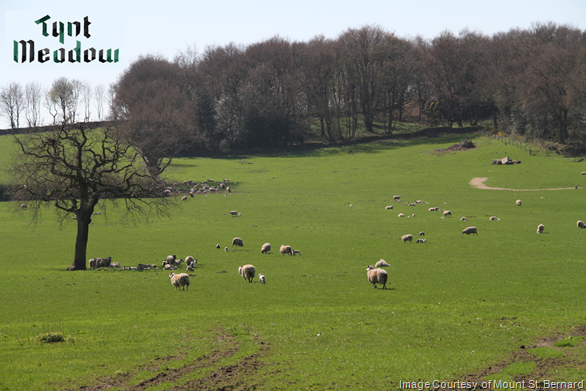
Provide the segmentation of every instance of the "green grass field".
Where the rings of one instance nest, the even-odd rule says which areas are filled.
[[[167,174],[174,181],[230,178],[233,194],[202,195],[174,204],[169,217],[136,222],[125,221],[122,205],[98,204],[103,214],[92,219],[87,257],[109,257],[125,266],[161,262],[169,254],[199,258],[188,291],[175,291],[164,271],[99,270],[66,272],[73,258],[75,221],[60,222],[54,210],[46,209],[34,225],[28,211],[18,211],[9,203],[0,203],[0,390],[112,389],[256,389],[261,390],[398,389],[398,381],[480,379],[546,379],[578,382],[586,377],[586,349],[583,342],[586,320],[586,231],[576,228],[576,220],[586,220],[585,202],[586,163],[554,156],[530,156],[522,149],[480,136],[466,135],[478,145],[476,149],[450,153],[432,152],[463,140],[464,136],[374,143],[266,156],[234,156],[226,158],[184,158],[175,160]],[[382,258],[390,263],[388,290],[375,289],[368,283],[365,268]],[[475,189],[468,184],[473,177],[488,177],[487,186],[528,189],[581,186],[576,190],[518,192]],[[249,263],[266,276],[267,285],[245,282],[237,273],[238,266]],[[8,166],[12,144],[8,135],[0,137],[1,165]],[[425,231],[426,244],[402,243],[400,236]],[[43,344],[38,338],[47,332],[62,332],[65,342]],[[490,160],[506,156],[523,161],[519,166],[493,166]],[[301,251],[301,257],[282,256],[277,250],[283,243]],[[478,236],[462,236],[461,229],[473,225],[478,227]],[[441,218],[441,212],[428,212],[432,205],[452,212],[453,218]],[[259,250],[264,242],[272,242],[273,252],[262,255]],[[231,241],[236,235],[244,240],[243,248],[232,248]],[[543,370],[542,362],[555,358],[554,364]],[[546,225],[544,234],[535,233],[539,223]],[[417,199],[425,202],[413,207],[404,204]],[[230,217],[229,210],[241,211],[242,217]],[[0,174],[2,184],[10,181],[8,173]],[[402,195],[402,203],[392,201],[393,195]],[[217,243],[231,251],[216,250]],[[501,220],[488,221],[493,214]]]

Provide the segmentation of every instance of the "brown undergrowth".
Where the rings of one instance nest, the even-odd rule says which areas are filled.
[[[97,379],[95,384],[68,390],[98,391],[112,389],[128,391],[140,391],[150,389],[162,384],[175,384],[165,390],[237,390],[241,391],[257,389],[257,385],[254,382],[254,374],[264,365],[260,359],[269,352],[270,344],[258,341],[259,349],[256,353],[242,357],[235,363],[228,365],[223,363],[235,356],[239,351],[240,347],[236,338],[224,331],[218,331],[214,342],[214,346],[210,353],[185,364],[179,368],[168,368],[168,363],[177,360],[184,359],[187,355],[160,357],[146,364],[119,375]],[[155,372],[155,375],[136,384],[133,380],[137,375],[144,371]]]

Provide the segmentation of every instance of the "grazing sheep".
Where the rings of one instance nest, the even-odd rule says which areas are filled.
[[[447,210],[445,210],[444,212],[443,210],[443,215],[444,217],[448,217],[448,216],[452,217],[451,211]]]
[[[413,236],[410,234],[406,234],[401,237],[402,241],[406,243],[407,241],[412,242]]]
[[[187,194],[186,196],[185,194],[181,199],[181,201],[186,201],[188,198]]]
[[[499,220],[501,219],[495,216],[491,216],[489,220],[494,221]]]
[[[301,256],[300,251],[301,250],[296,250],[292,249],[292,255],[295,256],[296,254],[300,256]]]
[[[259,274],[259,283],[264,284],[266,283],[266,280],[264,275],[263,274]]]
[[[425,236],[425,232],[423,231],[421,231],[418,236]]]
[[[586,175],[586,171],[584,172],[582,172],[581,175]]]
[[[282,245],[280,248],[280,252],[282,255],[286,254],[293,255],[293,251],[291,246],[289,245]]]
[[[216,245],[217,250],[218,249],[222,248],[221,247],[219,243]]]
[[[176,261],[176,255],[168,255],[166,259],[166,263],[170,265],[175,265]]]
[[[373,286],[376,290],[378,284],[382,284],[384,289],[386,289],[386,284],[388,280],[388,276],[387,272],[383,269],[378,268],[376,269],[371,265],[369,265],[366,270],[367,272],[368,281],[373,284]]]
[[[580,228],[585,228],[585,225],[583,221],[582,220],[578,220],[577,223],[577,227]]]
[[[22,205],[21,203],[21,209],[25,210],[25,208],[26,210],[28,206],[26,205],[28,204],[23,203]]]
[[[232,241],[232,246],[236,245],[237,246],[243,247],[243,240],[241,238],[237,237],[234,237]]]
[[[190,283],[189,279],[189,275],[185,273],[176,274],[174,273],[170,273],[169,277],[171,281],[171,282],[175,287],[175,291],[176,291],[178,287],[185,291],[185,287],[189,288]]]
[[[238,216],[238,212],[235,210],[231,210],[233,211],[229,211],[229,214],[232,216]]]
[[[252,264],[248,264],[238,268],[238,273],[246,280],[250,283],[253,279],[255,275],[255,268]]]
[[[516,204],[517,206],[521,206],[522,204],[521,200],[516,200]]]
[[[471,235],[469,234],[474,234],[478,235],[477,231],[477,227],[473,226],[469,227],[468,227],[463,230],[462,231],[462,235],[464,234]]]
[[[89,269],[95,269],[96,267],[96,258],[93,258],[88,261],[89,267]]]
[[[461,217],[460,221],[467,221],[467,218],[463,216],[464,217]]]
[[[401,196],[400,195],[397,195],[393,196],[393,201],[400,201]]]
[[[404,217],[404,214],[403,213],[399,213],[398,216],[399,217]]]
[[[186,273],[191,272],[189,271],[193,272],[195,270],[193,266],[194,265],[187,265],[186,269]]]
[[[378,268],[381,267],[390,267],[391,265],[387,263],[384,259],[380,259],[375,265],[374,267]]]
[[[267,253],[267,252],[271,251],[271,245],[270,243],[267,243],[263,244],[263,245],[261,249],[261,254]]]
[[[191,256],[187,256],[185,259],[186,265],[189,266],[193,266],[193,267],[197,266],[197,259],[195,259]]]
[[[539,224],[538,228],[537,229],[537,233],[543,233],[544,229],[544,225],[543,224]]]
[[[224,250],[225,252],[229,252],[229,251],[228,247],[225,247]]]
[[[418,239],[417,238],[416,243],[426,243],[426,239]]]
[[[226,190],[228,193],[231,193],[231,188],[232,187],[228,186],[227,185]]]
[[[389,205],[391,206],[386,206],[385,209],[390,210],[388,209],[393,209],[393,205]]]

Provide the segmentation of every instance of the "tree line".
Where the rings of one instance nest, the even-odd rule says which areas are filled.
[[[260,148],[276,148],[302,143],[313,127],[325,139],[332,141],[354,138],[360,124],[367,132],[393,134],[397,121],[404,121],[407,110],[417,120],[424,119],[433,125],[464,126],[487,118],[502,132],[564,143],[586,140],[586,33],[571,26],[552,23],[536,23],[527,29],[514,29],[489,36],[465,29],[457,35],[447,31],[430,40],[402,38],[375,25],[347,29],[334,39],[318,36],[307,42],[294,42],[277,36],[248,46],[233,44],[206,47],[201,53],[190,47],[177,54],[173,60],[154,55],[143,55],[131,64],[106,93],[109,119],[120,121],[134,140],[141,143],[151,167],[160,166],[165,156],[187,150],[219,152]],[[53,107],[54,119],[73,111],[63,98],[72,88],[59,89],[67,79],[53,85],[48,99]],[[7,113],[6,94],[4,88],[1,95],[2,112]]]

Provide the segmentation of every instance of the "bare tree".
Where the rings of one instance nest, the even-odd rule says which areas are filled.
[[[84,107],[84,122],[89,122],[91,117],[91,103],[93,95],[93,91],[92,87],[90,83],[86,81],[80,83],[80,87],[81,97]]]
[[[57,123],[57,117],[59,113],[59,109],[57,101],[52,99],[52,94],[50,89],[44,92],[44,104],[52,118],[52,125],[56,125]]]
[[[25,87],[25,95],[26,103],[25,116],[27,120],[29,127],[35,127],[41,125],[41,108],[42,104],[43,92],[41,84],[33,81],[28,83]]]
[[[76,80],[70,80],[64,77],[61,77],[53,82],[50,92],[50,98],[53,104],[57,105],[59,107],[63,121],[71,123],[75,122],[76,113],[82,88],[81,89],[82,83]]]
[[[104,102],[106,94],[106,90],[104,85],[102,84],[98,84],[94,89],[95,102],[96,102],[97,117],[98,121],[102,121],[104,117]]]
[[[25,104],[23,90],[20,84],[16,82],[11,82],[0,90],[0,114],[6,117],[9,121],[12,129],[19,128],[20,114]]]
[[[95,207],[101,201],[123,199],[129,213],[162,211],[166,201],[163,197],[163,183],[158,176],[153,176],[143,167],[136,163],[137,153],[133,147],[125,142],[121,131],[113,127],[96,130],[89,130],[81,123],[70,125],[64,123],[48,132],[24,134],[14,137],[21,153],[12,168],[17,183],[23,184],[14,192],[14,200],[27,202],[29,210],[37,217],[41,207],[53,205],[63,213],[62,218],[73,215],[77,221],[77,231],[73,264],[66,270],[85,270],[89,229]]]

